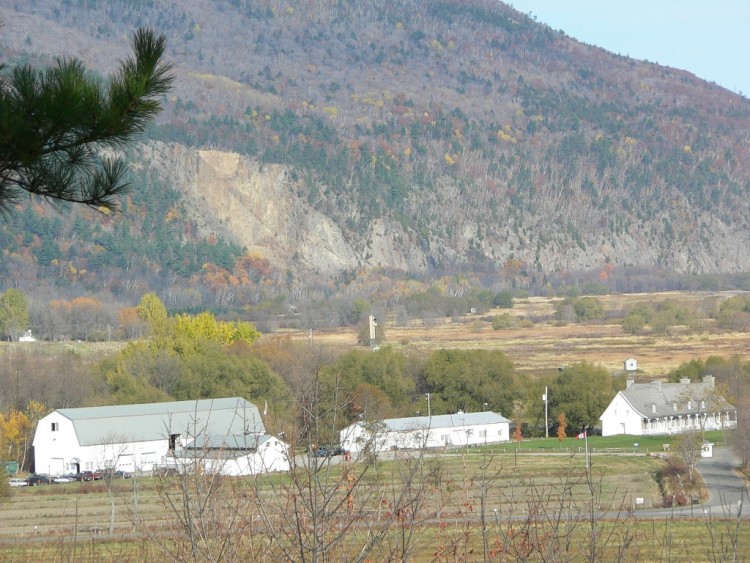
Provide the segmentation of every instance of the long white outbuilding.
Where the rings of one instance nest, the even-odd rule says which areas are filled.
[[[463,446],[476,446],[510,441],[510,421],[501,415],[490,411],[471,413],[460,412],[453,414],[386,419],[374,422],[358,422],[347,427],[340,431],[340,444],[346,450],[356,453],[368,449],[380,452],[392,449],[412,449]]]

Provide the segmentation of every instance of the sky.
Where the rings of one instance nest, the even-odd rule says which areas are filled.
[[[581,42],[601,47],[614,53],[689,71],[697,76],[750,98],[750,0],[503,0],[518,10]]]

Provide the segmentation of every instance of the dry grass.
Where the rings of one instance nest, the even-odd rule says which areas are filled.
[[[504,447],[431,453],[423,461],[428,476],[431,468],[440,468],[441,479],[427,487],[431,492],[423,510],[435,517],[456,517],[464,513],[467,505],[480,507],[481,481],[488,480],[488,510],[498,509],[501,514],[520,512],[542,499],[554,506],[561,491],[566,490],[579,502],[588,497],[583,453],[569,451],[515,454],[512,445]],[[108,531],[110,520],[110,501],[105,486],[98,483],[71,483],[16,490],[0,512],[0,538],[58,537],[80,535],[86,538],[97,530]],[[592,478],[600,489],[599,508],[616,511],[633,496],[647,497],[649,506],[659,503],[659,490],[652,476],[662,462],[656,458],[640,456],[615,456],[599,455],[592,464]],[[156,491],[159,481],[154,478],[143,478],[138,481],[139,491],[137,504],[138,524],[133,523],[134,502],[133,487],[136,483],[129,480],[115,485],[116,534],[165,527],[165,518],[174,518],[165,508]],[[415,452],[408,452],[395,461],[381,461],[371,468],[358,489],[357,500],[369,498],[374,503],[370,510],[376,511],[383,491],[400,484],[403,459],[413,458]],[[227,478],[242,490],[253,487],[253,480]],[[262,495],[279,493],[277,489],[271,489],[261,480],[258,485]],[[336,483],[341,466],[335,466],[331,483]]]
[[[599,553],[595,560],[615,560],[627,536],[629,560],[681,561],[724,560],[737,551],[721,552],[708,538],[726,547],[730,539],[737,539],[739,554],[750,539],[750,527],[737,525],[731,520],[707,522],[702,519],[644,519],[629,511],[636,496],[657,502],[658,491],[652,476],[660,460],[642,456],[596,456],[592,465],[593,493],[587,484],[580,454],[542,454],[471,450],[446,453],[424,460],[428,466],[438,462],[443,471],[424,473],[430,484],[415,523],[412,560],[464,561],[481,560],[483,532],[479,518],[483,497],[491,560],[522,560],[545,561],[547,548],[560,555],[558,543],[570,542],[563,560],[585,560],[589,544],[597,541]],[[171,539],[166,519],[175,518],[162,505],[155,491],[156,480],[144,479],[139,504],[140,523],[134,527],[127,511],[133,504],[128,483],[117,492],[118,523],[114,537],[106,534],[109,499],[100,486],[73,484],[18,491],[0,513],[0,559],[19,561],[62,560],[136,561],[162,558],[152,540],[157,539],[169,549]],[[399,484],[399,462],[380,462],[361,486],[381,490],[383,483]],[[364,543],[365,526],[353,526],[346,544],[331,559]],[[612,511],[608,520],[587,519],[598,510]],[[239,488],[228,487],[227,494],[241,493],[250,482],[237,481]],[[397,526],[383,546],[386,550],[399,531]],[[250,546],[253,538],[237,538]],[[367,497],[357,494],[357,502]]]
[[[750,334],[719,331],[712,322],[707,320],[701,333],[692,333],[685,327],[674,327],[667,335],[647,334],[634,336],[623,332],[619,323],[622,314],[638,302],[652,303],[668,299],[688,304],[700,312],[713,311],[721,301],[735,293],[670,293],[602,296],[598,298],[612,320],[587,324],[563,324],[553,321],[555,298],[533,297],[520,301],[510,310],[494,310],[484,314],[455,319],[440,319],[429,324],[417,320],[408,326],[397,326],[385,320],[386,344],[409,354],[424,356],[439,348],[474,349],[500,349],[510,357],[519,373],[539,373],[554,370],[561,366],[584,361],[600,365],[612,372],[622,371],[624,359],[636,357],[642,376],[661,376],[688,361],[715,355],[726,357],[747,355]],[[344,327],[338,330],[314,333],[315,342],[342,352],[357,347],[355,327]],[[491,317],[502,312],[509,312],[518,318],[528,320],[527,327],[504,330],[492,330]],[[291,333],[292,338],[307,341],[309,336],[307,332]]]

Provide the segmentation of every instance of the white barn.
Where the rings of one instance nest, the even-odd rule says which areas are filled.
[[[369,447],[379,452],[394,449],[414,449],[459,446],[475,446],[509,441],[510,421],[499,414],[492,412],[464,413],[459,412],[455,414],[387,419],[372,423],[358,422],[347,427],[340,431],[340,444],[344,449],[355,453],[360,452]]]
[[[164,465],[179,465],[199,455],[210,461],[204,464],[204,469],[231,474],[244,474],[265,470],[288,470],[288,446],[274,437],[267,435],[258,408],[241,397],[216,399],[64,409],[56,410],[39,421],[33,443],[36,472],[55,475],[107,468],[129,471],[147,472]]]
[[[290,467],[288,445],[274,436],[266,434],[255,434],[247,436],[232,436],[224,437],[216,436],[206,439],[201,436],[177,452],[175,456],[177,463],[188,467],[193,466],[204,472],[235,476],[251,475],[268,472],[288,471]]]
[[[600,417],[603,436],[624,434],[633,435],[660,435],[680,433],[690,430],[713,430],[736,427],[736,409],[715,392],[714,376],[706,375],[701,383],[693,383],[687,378],[682,379],[680,383],[663,383],[659,381],[643,384],[637,384],[632,380],[628,380],[626,389],[618,393]]]

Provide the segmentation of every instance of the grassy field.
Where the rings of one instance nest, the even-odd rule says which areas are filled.
[[[750,348],[750,333],[719,331],[710,319],[705,320],[700,331],[691,332],[685,327],[674,327],[665,334],[630,335],[624,332],[620,325],[621,314],[638,302],[654,303],[668,299],[679,301],[699,311],[714,311],[722,301],[735,293],[674,292],[670,293],[597,296],[613,321],[562,324],[552,320],[556,298],[533,297],[517,301],[512,310],[494,310],[482,315],[469,315],[458,319],[442,318],[428,322],[416,321],[401,326],[385,320],[386,344],[409,354],[426,355],[439,348],[476,349],[500,349],[510,357],[519,373],[536,373],[552,371],[561,366],[584,361],[601,365],[613,373],[622,371],[625,358],[633,357],[638,360],[639,373],[644,376],[662,376],[685,362],[714,355],[728,358],[736,355],[746,357]],[[342,351],[357,347],[357,328],[321,331],[313,335],[316,343]],[[492,330],[492,316],[505,312],[527,321],[523,327],[504,330]],[[308,341],[309,332],[291,332],[286,334],[302,341]]]
[[[564,549],[560,542],[570,542],[568,554],[558,560],[578,560],[594,547],[602,550],[595,560],[617,558],[625,540],[628,546],[628,560],[651,560],[644,555],[652,552],[658,561],[705,560],[711,555],[706,549],[717,549],[709,540],[721,540],[723,546],[737,540],[750,549],[750,526],[735,530],[732,521],[672,520],[642,521],[634,507],[634,498],[646,498],[645,508],[661,504],[661,493],[654,476],[664,462],[649,453],[661,451],[666,439],[641,438],[636,449],[630,437],[589,438],[590,469],[586,471],[582,440],[533,439],[511,444],[431,452],[422,459],[407,451],[373,464],[357,488],[356,502],[365,504],[363,524],[355,526],[333,560],[346,559],[346,552],[362,540],[359,529],[384,517],[381,499],[397,497],[396,491],[406,486],[405,468],[416,461],[422,467],[408,487],[420,490],[419,512],[410,520],[413,560],[464,561],[482,560],[485,548],[494,553],[492,560],[549,560],[544,551]],[[147,477],[115,482],[111,498],[104,483],[72,483],[15,490],[10,501],[0,506],[0,560],[30,561],[47,560],[142,560],[160,557],[159,550],[176,548],[185,539],[180,536],[180,508],[174,511],[164,499],[165,489],[178,496],[185,485],[182,481]],[[242,530],[257,517],[259,503],[275,513],[284,509],[278,493],[287,491],[292,478],[284,473],[268,479],[228,479],[216,494],[226,506],[241,506],[247,513]],[[311,477],[334,495],[340,495],[346,465],[333,465]],[[112,499],[115,505],[115,534],[108,535]],[[616,516],[602,521],[591,516],[600,511],[612,511]],[[397,525],[389,542],[397,542]],[[719,433],[708,437],[721,444]]]
[[[437,453],[420,461],[425,466],[420,512],[409,521],[410,557],[413,561],[482,561],[486,552],[491,560],[568,561],[586,560],[665,561],[727,560],[729,553],[749,554],[750,529],[731,520],[675,519],[643,520],[633,508],[634,497],[645,497],[651,505],[659,502],[660,494],[653,476],[663,461],[646,455],[595,453],[589,473],[584,468],[584,456],[570,444],[553,444],[551,440],[529,440],[511,448],[474,448]],[[176,557],[186,539],[180,534],[179,511],[170,510],[159,493],[160,488],[181,489],[181,482],[144,478],[118,482],[113,489],[116,509],[115,534],[109,536],[110,498],[102,483],[75,483],[18,490],[0,510],[0,560],[17,561],[115,560],[137,561]],[[366,532],[383,514],[380,494],[402,484],[404,459],[376,462],[360,486],[378,492],[370,498],[370,520],[352,528],[347,537],[330,552],[328,560],[348,560],[366,540]],[[256,496],[276,509],[274,496],[289,481],[287,476],[274,476],[274,489],[266,482],[253,483],[251,479],[234,479],[219,492],[242,498]],[[233,560],[268,560],[258,551],[261,532],[247,533],[247,520],[236,531],[246,552]],[[370,560],[388,560],[388,554],[403,538],[404,530],[396,525]],[[340,481],[342,466],[335,466],[319,478],[329,479],[332,491]],[[599,450],[616,448],[619,443],[600,439]],[[594,515],[600,510],[614,511],[615,516],[601,520]],[[367,492],[359,492],[357,502],[366,502]],[[246,508],[250,522],[251,504],[237,504]]]

